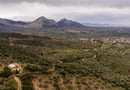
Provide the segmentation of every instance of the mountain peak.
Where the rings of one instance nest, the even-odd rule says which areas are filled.
[[[38,18],[34,21],[41,21],[48,20],[46,17],[42,16]]]
[[[50,27],[57,27],[57,23],[52,19],[49,19],[43,16],[40,17],[29,24],[29,27],[37,28]]]
[[[45,16],[41,16],[40,18],[39,16],[39,20],[41,18],[42,19],[43,18],[47,18]]]
[[[64,18],[59,21],[66,22],[71,22],[73,21],[66,18]]]
[[[64,18],[60,20],[67,21],[69,20],[67,18]]]
[[[77,22],[70,20],[69,20],[65,18],[61,19],[57,24],[61,27],[85,27],[85,26]]]

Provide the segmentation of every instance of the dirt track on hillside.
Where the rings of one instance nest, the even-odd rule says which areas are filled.
[[[22,85],[20,79],[18,77],[14,76],[14,79],[17,83],[17,88],[18,86],[17,90],[22,90]]]

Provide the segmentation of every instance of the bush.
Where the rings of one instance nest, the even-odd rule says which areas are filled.
[[[22,75],[20,78],[22,82],[22,83],[23,88],[22,86],[23,90],[33,90],[32,79],[33,78],[31,74],[29,73],[25,73],[27,74]]]
[[[8,77],[12,75],[12,74],[11,70],[7,67],[5,67],[1,74],[1,76],[8,78]]]

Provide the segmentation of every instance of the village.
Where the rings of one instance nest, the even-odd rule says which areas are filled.
[[[130,43],[130,38],[120,38],[114,37],[116,38],[112,37],[114,38],[107,37],[109,38],[105,37],[107,38],[103,37],[105,38],[97,38],[99,39],[91,38],[92,39],[86,38],[80,38],[80,41],[89,41],[94,42],[95,40],[99,40],[105,43],[110,43],[108,42],[113,43],[119,42],[122,43]]]

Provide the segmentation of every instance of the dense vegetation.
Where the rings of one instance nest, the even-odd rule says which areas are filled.
[[[130,55],[130,44],[126,43],[104,43],[98,40],[94,42],[88,41],[82,41],[70,39],[51,37],[46,36],[24,35],[16,33],[0,33],[0,63],[1,67],[4,63],[5,66],[9,64],[10,63],[15,62],[24,64],[24,70],[20,76],[23,86],[23,90],[31,90],[34,88],[33,84],[39,83],[39,88],[49,88],[48,84],[49,86],[54,85],[51,87],[57,90],[63,90],[63,87],[68,89],[71,90],[75,90],[75,87],[77,87],[82,90],[95,90],[99,89],[112,90],[129,90],[130,88],[130,59],[129,61]],[[74,87],[73,83],[73,79],[76,84],[76,86]],[[2,73],[4,72],[1,72],[1,77],[3,77]],[[44,85],[40,85],[44,82],[45,83]],[[64,81],[60,83],[59,81]],[[46,77],[47,79],[43,78]],[[60,79],[65,79],[63,80]]]

